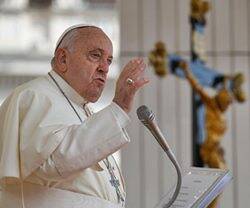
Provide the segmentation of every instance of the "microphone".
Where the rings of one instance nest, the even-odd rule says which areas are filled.
[[[147,106],[143,105],[137,109],[137,115],[140,121],[148,128],[159,144],[166,153],[167,150],[168,152],[170,148],[164,137],[157,124],[155,120],[155,115]]]
[[[171,206],[173,204],[177,197],[179,193],[181,187],[182,179],[180,168],[180,167],[165,138],[157,124],[155,117],[155,115],[147,106],[143,105],[137,109],[137,114],[138,118],[149,130],[155,138],[159,144],[168,156],[175,168],[178,176],[176,188],[174,192],[172,197],[167,204],[163,206],[163,208],[167,208]]]

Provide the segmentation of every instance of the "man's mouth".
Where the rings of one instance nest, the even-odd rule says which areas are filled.
[[[96,78],[95,80],[100,83],[103,84],[105,84],[106,80],[103,78]]]

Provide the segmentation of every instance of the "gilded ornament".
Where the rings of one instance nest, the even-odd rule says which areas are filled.
[[[244,75],[242,73],[239,73],[235,74],[232,78],[232,91],[235,99],[239,102],[244,102],[246,99],[246,95],[242,88],[242,84],[244,83],[245,79]]]
[[[232,96],[229,90],[226,88],[228,79],[225,79],[223,88],[217,92],[215,96],[211,96],[207,94],[205,90],[200,85],[192,74],[189,68],[187,63],[183,61],[179,66],[184,72],[188,81],[193,89],[201,98],[205,106],[205,116],[206,136],[205,140],[201,147],[200,153],[203,161],[206,164],[211,168],[216,168],[225,169],[226,165],[224,157],[224,151],[220,145],[220,143],[225,133],[227,128],[225,119],[223,114],[226,111],[233,100]]]
[[[165,76],[167,73],[167,53],[165,45],[163,42],[160,41],[155,44],[155,49],[150,52],[149,55],[149,62],[153,67],[156,74],[161,77]]]
[[[198,0],[191,0],[191,18],[199,22],[204,21],[205,19],[205,15],[210,9],[210,5],[208,1]]]

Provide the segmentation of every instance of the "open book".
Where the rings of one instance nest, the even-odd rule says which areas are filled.
[[[183,180],[180,192],[177,198],[171,207],[174,208],[200,208],[207,207],[212,201],[215,197],[219,195],[227,184],[232,180],[232,176],[228,170],[215,169],[205,168],[200,168],[192,167],[183,174]],[[168,201],[171,197],[174,190],[174,186],[172,191],[171,189],[168,194],[161,199],[159,204],[157,204],[155,208],[164,208]]]

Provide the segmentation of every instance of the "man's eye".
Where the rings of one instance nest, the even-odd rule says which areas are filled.
[[[108,59],[108,64],[111,65],[112,63],[112,59]]]
[[[102,55],[98,53],[95,53],[91,54],[91,57],[96,58],[100,58],[101,56]]]

